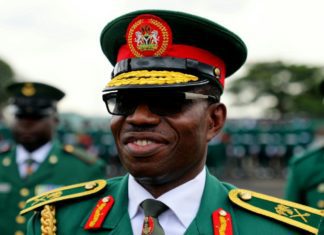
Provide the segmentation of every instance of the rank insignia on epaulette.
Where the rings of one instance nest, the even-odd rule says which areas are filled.
[[[94,156],[90,154],[84,150],[80,148],[75,148],[74,146],[67,144],[69,145],[64,145],[63,149],[64,149],[65,152],[69,153],[83,161],[89,164],[94,164],[97,160],[98,159]]]
[[[102,227],[101,226],[104,220],[108,214],[114,203],[114,200],[112,196],[107,196],[105,197],[100,199],[95,207],[92,212],[84,227],[85,231],[86,230],[98,229]]]
[[[247,190],[241,189],[234,189],[229,192],[229,197],[231,201],[237,205],[250,211],[285,223],[304,230],[314,234],[318,234],[318,228],[319,224],[324,215],[324,211],[296,203],[274,197],[262,194]]]
[[[72,185],[66,186],[49,191],[28,199],[24,208],[19,214],[24,214],[30,211],[41,207],[42,206],[54,203],[60,201],[73,199],[82,197],[97,193],[98,192],[105,188],[107,184],[106,180],[96,180]]]
[[[217,209],[219,210],[214,211],[212,215],[213,227],[214,235],[233,235],[231,215],[227,212],[221,208]]]

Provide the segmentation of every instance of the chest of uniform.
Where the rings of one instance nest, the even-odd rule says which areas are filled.
[[[323,178],[322,182],[320,182],[312,187],[311,189],[307,191],[305,196],[306,198],[307,204],[313,207],[321,209],[324,209],[324,175]]]

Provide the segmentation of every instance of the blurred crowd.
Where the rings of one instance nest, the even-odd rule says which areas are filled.
[[[277,121],[271,120],[254,120],[250,119],[246,120],[239,119],[237,120],[228,120],[222,134],[218,136],[210,142],[208,151],[207,164],[212,172],[221,178],[233,178],[237,179],[244,178],[269,179],[276,178],[285,178],[288,163],[291,157],[305,151],[308,147],[314,143],[316,136],[316,131],[312,121],[303,119],[294,119]]]
[[[302,152],[314,143],[316,136],[316,131],[312,120],[294,119],[278,121],[258,119],[229,119],[221,134],[212,140],[209,144],[207,160],[207,165],[212,173],[221,178],[232,178],[236,179],[247,178],[267,179],[276,178],[285,178],[288,162],[291,157]],[[83,148],[88,152],[104,160],[107,164],[107,176],[115,176],[124,174],[125,172],[120,163],[109,127],[109,118],[100,121],[85,119],[78,125],[67,119],[63,119],[57,131],[58,137],[63,144],[69,144]],[[0,122],[0,148],[11,141],[10,131],[5,124]]]

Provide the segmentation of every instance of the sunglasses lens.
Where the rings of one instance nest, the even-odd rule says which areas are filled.
[[[117,114],[116,109],[116,97],[109,97],[109,98],[105,100],[108,112],[111,114],[115,114],[115,115]]]
[[[130,115],[135,112],[136,109],[139,104],[143,104],[147,105],[152,113],[162,116],[173,115],[178,113],[182,111],[186,105],[192,102],[185,99],[184,95],[180,93],[161,94],[157,93],[149,94],[118,94],[114,94],[110,94],[104,98],[109,113],[116,115],[121,115],[125,116]]]
[[[153,101],[149,103],[149,107],[152,112],[161,116],[165,116],[177,114],[183,110],[183,108],[187,102],[187,101],[180,97],[176,96],[171,96],[167,97],[161,97],[154,100],[154,99],[151,100]]]
[[[35,120],[39,120],[44,118],[48,116],[49,115],[35,114],[16,114],[16,118],[19,119],[26,119]]]
[[[107,108],[109,112],[110,113],[114,115],[128,115],[132,114],[135,110],[137,106],[133,101],[135,100],[129,99],[128,100],[127,96],[116,95],[112,95],[106,99],[106,102]]]

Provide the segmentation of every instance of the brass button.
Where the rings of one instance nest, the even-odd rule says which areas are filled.
[[[251,193],[247,192],[240,192],[239,195],[240,198],[245,201],[250,200],[252,197]]]
[[[227,214],[228,213],[224,210],[220,210],[219,213],[221,216],[226,216]]]
[[[96,187],[98,185],[94,182],[90,182],[88,183],[84,186],[86,190],[90,190]]]
[[[27,197],[30,193],[28,189],[26,188],[22,188],[20,191],[20,195],[24,197]]]
[[[318,192],[320,193],[324,193],[324,183],[320,183],[317,188]]]
[[[5,157],[2,162],[3,166],[7,166],[5,167],[10,166],[11,162],[11,159],[9,157]]]
[[[102,200],[102,202],[106,203],[110,201],[110,198],[108,197],[104,197]]]
[[[324,207],[324,200],[319,200],[317,203],[318,208],[323,209]]]
[[[64,149],[66,149],[64,150],[70,153],[74,151],[74,147],[71,145],[65,145]]]
[[[25,234],[21,231],[17,231],[16,230],[15,235],[23,235]]]
[[[24,224],[26,222],[26,218],[24,216],[18,215],[16,218],[16,222],[19,224]]]
[[[49,161],[51,164],[55,164],[59,161],[58,160],[57,156],[53,155],[51,156],[50,156]]]
[[[25,201],[21,201],[18,203],[18,207],[21,209],[23,209],[25,207],[26,203]]]
[[[219,68],[215,68],[214,71],[214,72],[216,76],[220,76],[221,71],[220,70]]]

